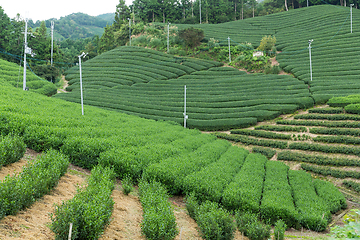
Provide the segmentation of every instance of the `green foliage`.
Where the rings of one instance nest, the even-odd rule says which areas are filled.
[[[358,114],[360,114],[360,104],[350,104],[346,106],[345,105],[344,109],[347,113]]]
[[[340,210],[342,209],[346,209],[347,205],[346,200],[344,196],[332,183],[325,181],[320,180],[318,179],[314,179],[313,181],[317,194],[327,202],[329,206],[331,213],[335,213]]]
[[[141,181],[139,185],[139,195],[140,199],[143,209],[143,219],[141,224],[141,228],[143,233],[147,239],[152,240],[161,239],[168,240],[173,239],[178,233],[176,223],[176,219],[174,215],[173,210],[168,199],[169,197],[166,188],[158,182],[153,182]]]
[[[217,202],[221,202],[220,201],[224,188],[230,183],[234,176],[240,169],[245,159],[248,154],[248,151],[238,147],[232,146],[221,156],[219,160],[205,167],[199,171],[191,174],[185,177],[184,182],[184,188],[186,193],[193,193],[199,201],[203,202],[206,200]]]
[[[292,149],[304,150],[309,151],[317,151],[327,153],[339,153],[355,155],[359,156],[360,154],[360,148],[358,147],[351,147],[339,145],[327,145],[311,143],[303,142],[294,142],[289,144],[289,148]]]
[[[302,169],[307,170],[305,171],[310,171],[327,176],[329,175],[338,178],[344,178],[349,177],[353,178],[360,179],[360,173],[356,171],[348,171],[339,169],[335,169],[328,167],[322,167],[306,164],[301,164]]]
[[[22,138],[18,136],[14,135],[1,136],[0,134],[0,168],[2,164],[3,165],[7,165],[15,162],[20,160],[23,156],[26,150],[26,146]]]
[[[257,153],[259,153],[265,156],[269,159],[270,159],[276,154],[276,150],[270,148],[260,147],[253,147],[252,150],[252,152]]]
[[[269,147],[284,149],[287,148],[288,144],[287,142],[283,141],[279,141],[262,139],[250,138],[246,136],[238,135],[234,134],[218,133],[213,134],[219,138],[221,138],[236,142],[240,142],[247,145],[253,145]]]
[[[122,179],[121,184],[122,182],[122,190],[125,195],[128,195],[133,189],[133,185],[132,178],[130,176],[126,176],[126,177]]]
[[[46,80],[54,83],[59,80],[58,79],[60,76],[60,71],[56,67],[49,65],[36,65],[38,66],[34,66],[33,69],[36,74],[42,78],[46,79]]]
[[[277,240],[284,240],[284,235],[286,230],[288,226],[285,223],[285,222],[280,219],[281,220],[279,220],[275,223],[274,232],[274,239]]]
[[[277,158],[278,160],[293,161],[306,162],[310,163],[314,163],[318,165],[324,165],[343,166],[360,166],[360,161],[350,158],[339,158],[323,156],[322,155],[308,154],[301,153],[290,151],[281,151],[280,153],[279,151]]]
[[[329,100],[327,103],[330,107],[344,107],[350,104],[355,104],[360,103],[360,95],[356,94],[358,95],[351,95],[344,97],[334,97],[330,99]]]
[[[259,125],[261,126],[256,126],[255,129],[258,130],[276,131],[294,132],[307,132],[307,128],[305,127],[297,127],[291,126],[273,125]]]
[[[207,201],[200,205],[196,213],[195,219],[198,225],[200,232],[200,236],[204,239],[209,240],[228,239],[230,240],[234,238],[236,227],[233,219],[226,210],[220,208],[218,204],[210,201]]]
[[[311,133],[317,134],[336,135],[348,135],[357,137],[360,136],[360,131],[359,129],[343,128],[333,128],[329,127],[327,128],[310,128],[309,131]]]
[[[185,46],[192,48],[199,46],[201,41],[204,37],[204,31],[201,29],[191,27],[186,29],[181,30],[180,29],[178,34],[181,40],[182,39],[184,42]]]
[[[274,55],[276,54],[276,50],[275,46],[276,42],[276,37],[274,36],[268,35],[270,36],[264,36],[261,40],[260,44],[258,48],[259,51],[262,51],[269,55]]]
[[[316,121],[298,120],[280,120],[276,122],[277,124],[288,125],[295,125],[314,126],[322,126],[332,128],[340,127],[343,128],[359,128],[360,126],[360,122],[354,122],[346,121],[348,122],[342,121],[337,122],[323,121]]]
[[[33,125],[27,127],[23,135],[24,141],[27,145],[27,146],[35,151],[39,152],[44,151],[51,149],[55,149],[59,150],[60,148],[63,144],[66,137],[65,129],[61,128],[56,128],[48,126],[43,126]]]
[[[317,195],[314,185],[312,181],[311,175],[303,171],[299,171],[289,170],[288,176],[290,185],[292,190],[294,200],[294,204],[295,204],[299,213],[299,220],[302,226],[315,231],[323,231],[326,229],[327,225],[331,219],[331,215],[329,207],[327,202],[323,199]]]
[[[145,179],[150,180],[155,180],[160,182],[164,184],[169,190],[171,194],[177,194],[184,191],[184,187],[186,180],[186,176],[194,172],[199,171],[206,166],[214,162],[218,161],[222,154],[224,154],[230,146],[229,142],[221,140],[216,140],[205,144],[199,147],[196,151],[179,156],[171,157],[164,160],[159,163],[151,164],[146,170],[144,174]]]
[[[114,188],[114,184],[115,176],[113,170],[99,166],[94,167],[88,180],[87,187],[79,188],[77,193],[74,198],[60,205],[56,205],[54,214],[51,214],[51,229],[56,235],[55,239],[65,239],[68,237],[69,229],[69,223],[73,223],[72,234],[72,239],[98,239],[103,232],[106,225],[109,224],[114,202],[111,197],[112,191]]]
[[[195,219],[199,206],[198,199],[197,201],[194,191],[193,193],[187,194],[186,197],[186,208],[190,217],[194,219]]]
[[[269,239],[271,226],[265,224],[259,221],[255,221],[248,225],[247,235],[250,240],[264,240]]]
[[[15,215],[17,212],[30,206],[39,198],[50,192],[57,184],[61,176],[64,175],[68,167],[69,162],[66,156],[54,150],[51,150],[46,153],[38,157],[37,159],[30,162],[24,167],[21,172],[12,176],[8,175],[0,184],[0,219],[7,215]]]
[[[260,209],[260,201],[262,194],[263,187],[265,176],[265,170],[264,166],[267,161],[267,157],[257,153],[253,153],[248,155],[242,167],[239,172],[235,176],[233,180],[225,189],[223,194],[222,203],[224,207],[230,210],[239,210],[253,212],[257,213]]]
[[[341,107],[327,107],[325,108],[314,108],[307,110],[310,112],[308,113],[312,113],[329,114],[340,114],[344,113],[344,109]]]
[[[360,237],[359,230],[360,225],[359,222],[360,211],[357,209],[351,209],[352,213],[344,216],[344,220],[345,224],[343,227],[337,226],[331,228],[331,236],[336,239],[340,238],[341,239],[356,239]],[[350,218],[349,215],[353,215]]]
[[[297,115],[293,118],[296,119],[322,119],[331,121],[342,120],[351,120],[358,121],[360,120],[360,116],[356,115],[348,114],[337,114],[331,115],[333,114],[304,114],[300,115]]]
[[[291,140],[291,135],[285,134],[279,134],[265,131],[257,130],[243,129],[240,129],[236,130],[230,130],[231,134],[236,134],[253,136],[262,138],[279,139]]]
[[[357,182],[344,180],[343,183],[343,185],[347,187],[352,189],[357,192],[360,193],[360,184],[358,183]]]
[[[250,225],[253,223],[258,221],[258,214],[247,212],[237,211],[235,215],[236,224],[239,231],[243,233],[246,236],[248,236],[248,232],[249,226]]]
[[[275,224],[280,218],[290,227],[297,227],[299,223],[299,216],[298,212],[295,207],[293,199],[292,194],[291,188],[288,181],[288,175],[289,167],[281,162],[273,161],[268,161],[265,165],[265,169],[266,169],[264,185],[260,209],[261,218],[270,223]]]

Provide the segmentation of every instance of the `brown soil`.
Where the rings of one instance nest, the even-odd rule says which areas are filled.
[[[61,88],[57,90],[57,93],[64,93],[68,91],[65,90],[68,85],[69,87],[68,82],[65,78],[65,76],[62,76],[62,80],[64,84]]]

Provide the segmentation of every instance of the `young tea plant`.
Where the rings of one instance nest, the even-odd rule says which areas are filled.
[[[122,188],[123,188],[122,190],[125,195],[128,195],[133,189],[133,182],[131,176],[128,175],[122,179]]]

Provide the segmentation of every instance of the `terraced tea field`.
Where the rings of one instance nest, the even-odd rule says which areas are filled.
[[[183,124],[184,100],[184,85],[187,89],[186,96],[187,127],[205,130],[219,130],[233,128],[239,126],[249,126],[261,121],[275,118],[281,114],[293,112],[300,108],[305,108],[313,106],[313,101],[306,85],[290,76],[255,74],[250,75],[232,68],[220,67],[221,63],[187,58],[178,58],[155,51],[137,47],[121,47],[88,61],[83,64],[83,71],[84,104],[96,106],[157,120],[168,120]],[[80,103],[79,75],[76,69],[71,69],[66,76],[69,81],[71,93],[58,94],[54,97]]]

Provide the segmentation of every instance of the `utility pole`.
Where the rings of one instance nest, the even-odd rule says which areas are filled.
[[[201,0],[199,0],[199,4],[200,16],[200,25],[201,23]]]
[[[308,41],[309,45],[308,49],[309,47],[309,52],[310,66],[310,77],[312,82],[312,67],[311,52],[311,44],[313,41],[313,39],[312,39]]]
[[[228,37],[228,41],[229,53],[229,63],[231,63],[231,57],[230,44],[230,37]]]
[[[167,32],[167,53],[169,53],[169,27],[170,23],[168,21]]]
[[[183,112],[184,118],[184,128],[186,128],[186,120],[188,119],[188,115],[186,115],[186,84],[184,87],[184,114]]]
[[[23,81],[23,90],[26,90],[26,55],[28,50],[27,41],[27,30],[28,20],[26,17],[25,21],[25,25],[24,40],[25,38],[24,47],[24,64]]]
[[[355,4],[350,4],[350,8],[351,20],[351,34],[352,32],[352,8],[354,5]]]
[[[81,57],[85,58],[87,54],[88,53],[84,53],[84,51],[82,54],[78,56],[79,60],[79,64],[80,76],[80,85],[81,97],[81,101],[82,115],[84,115],[83,100],[83,93],[82,80],[82,76],[81,61]]]
[[[54,27],[54,23],[55,22],[51,21],[51,68],[53,65],[53,35]]]
[[[129,22],[129,44],[131,47],[131,20],[132,19],[128,18]]]

